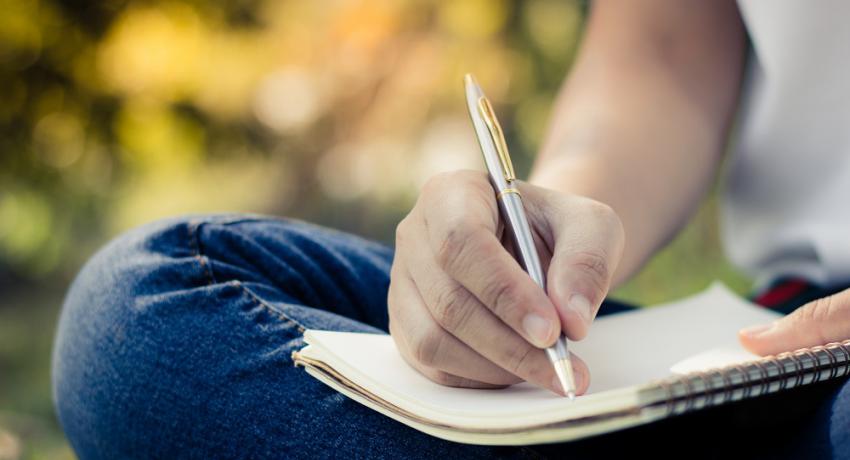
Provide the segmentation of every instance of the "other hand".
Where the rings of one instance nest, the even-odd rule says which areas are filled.
[[[739,333],[740,342],[749,350],[760,355],[768,355],[845,340],[850,338],[850,289],[826,297],[818,299],[799,308],[790,314],[771,323],[743,329]]]

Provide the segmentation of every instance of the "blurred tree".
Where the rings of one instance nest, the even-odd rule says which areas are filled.
[[[104,239],[128,227],[165,216],[191,212],[247,211],[295,216],[391,242],[394,225],[410,207],[423,180],[440,170],[481,167],[462,102],[461,75],[473,71],[496,103],[521,173],[527,171],[545,128],[553,97],[575,54],[587,6],[580,0],[474,0],[397,2],[389,0],[247,0],[219,3],[168,0],[81,2],[74,0],[0,0],[6,14],[0,16],[0,221],[0,273],[17,278],[68,277]],[[712,261],[687,286],[695,286],[717,267],[726,268],[718,254],[711,207],[696,224],[710,239],[685,239],[688,250],[674,251],[667,264],[674,264],[686,253]],[[653,283],[644,289],[681,294]]]
[[[1,0],[5,13],[0,19],[0,159],[0,272],[38,278],[60,273],[69,274],[107,236],[141,222],[178,213],[235,210],[290,214],[389,240],[394,223],[410,205],[420,183],[437,170],[479,166],[460,97],[460,76],[468,70],[476,73],[499,104],[526,169],[540,135],[552,96],[572,58],[585,9],[581,2],[542,0],[523,2],[472,0],[441,2],[244,0],[219,4],[196,1],[147,1]]]

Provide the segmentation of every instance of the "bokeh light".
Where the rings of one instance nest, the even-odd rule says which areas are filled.
[[[477,148],[468,126],[460,85],[463,73],[474,72],[498,107],[521,170],[525,171],[538,144],[551,101],[574,52],[586,7],[583,2],[482,0],[396,2],[323,0],[314,2],[259,0],[223,5],[171,0],[94,3],[80,10],[59,0],[2,0],[5,13],[0,19],[0,120],[3,154],[0,158],[0,196],[16,218],[1,224],[0,271],[18,276],[70,276],[89,252],[107,237],[140,222],[181,213],[223,209],[285,214],[321,222],[345,223],[344,228],[389,241],[393,227],[381,224],[399,219],[414,200],[419,187],[433,173],[458,168],[480,168]],[[63,222],[70,233],[42,238],[29,230],[32,222]],[[243,180],[256,186],[240,189]]]

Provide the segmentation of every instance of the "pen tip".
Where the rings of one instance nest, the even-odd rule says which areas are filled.
[[[555,370],[559,384],[566,394],[571,400],[575,398],[576,387],[574,374],[571,362],[567,359],[559,359],[554,364]]]

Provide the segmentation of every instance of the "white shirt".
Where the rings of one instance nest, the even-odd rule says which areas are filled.
[[[728,257],[762,283],[783,275],[801,276],[827,286],[850,282],[850,25],[850,0],[822,0],[815,2],[799,0],[739,0],[739,6],[754,48],[749,65],[737,130],[732,139],[737,140],[726,165],[726,182],[721,217],[723,239]]]

